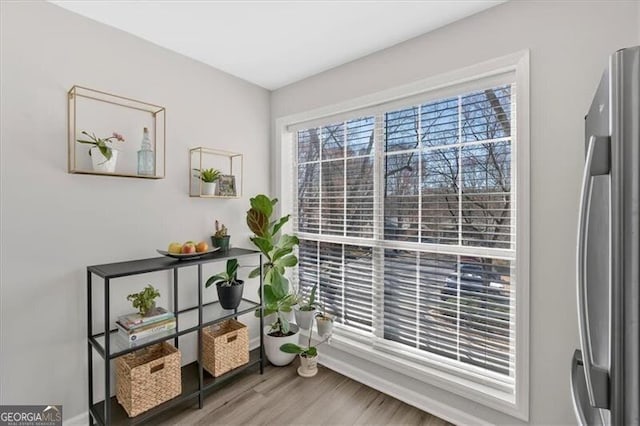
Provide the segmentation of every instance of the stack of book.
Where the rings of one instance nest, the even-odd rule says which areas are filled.
[[[145,316],[136,313],[120,316],[116,322],[119,333],[127,342],[131,343],[136,342],[142,339],[150,339],[157,335],[176,328],[176,319],[173,313],[161,307],[156,307]]]

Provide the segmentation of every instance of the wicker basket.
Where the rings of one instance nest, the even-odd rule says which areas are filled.
[[[203,361],[203,368],[215,377],[217,377],[231,370],[247,363],[249,358],[248,331],[246,325],[232,319],[203,329],[202,335],[203,351],[202,355]]]
[[[134,417],[160,404],[181,394],[181,355],[178,349],[166,342],[162,343],[116,358],[116,394],[118,402],[122,405],[129,416]]]

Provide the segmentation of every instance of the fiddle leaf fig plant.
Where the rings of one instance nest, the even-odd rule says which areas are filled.
[[[288,222],[290,214],[274,220],[270,219],[278,199],[272,199],[262,194],[250,199],[251,208],[247,212],[246,220],[249,228],[254,234],[250,239],[266,258],[266,262],[262,266],[255,269],[249,274],[250,278],[259,276],[262,270],[263,277],[264,307],[262,313],[265,316],[276,313],[276,320],[271,326],[271,332],[279,332],[285,335],[289,333],[289,323],[284,313],[291,312],[292,308],[297,302],[297,296],[291,292],[289,282],[285,275],[286,268],[297,266],[298,260],[293,251],[299,241],[297,237],[286,234],[279,235],[281,228]]]

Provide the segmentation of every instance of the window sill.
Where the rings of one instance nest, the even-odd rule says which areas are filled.
[[[371,348],[370,343],[360,343],[343,335],[339,332],[331,338],[330,346],[337,350],[373,363],[388,370],[442,389],[446,391],[460,396],[487,407],[522,420],[527,421],[528,417],[527,413],[519,408],[514,395],[506,392],[465,379],[459,376],[433,367],[425,366],[391,354]],[[449,419],[458,423],[460,419]],[[322,354],[320,360],[322,364]]]

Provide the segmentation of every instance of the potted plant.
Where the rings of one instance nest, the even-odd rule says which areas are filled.
[[[234,258],[235,259],[228,259],[226,265],[226,271],[212,276],[206,281],[205,286],[207,288],[216,283],[216,286],[219,301],[223,309],[236,309],[239,305],[242,299],[244,281],[237,279],[238,260]]]
[[[318,346],[328,340],[330,336],[327,336],[315,346],[311,346],[312,340],[312,327],[309,331],[308,343],[306,347],[302,347],[294,343],[286,343],[280,346],[281,351],[288,354],[298,355],[300,360],[301,365],[297,371],[300,376],[305,377],[314,377],[317,373],[317,363],[318,355],[317,346]]]
[[[298,305],[294,306],[294,312],[297,326],[304,330],[308,330],[312,328],[313,320],[317,312],[316,307],[318,304],[316,300],[317,282],[312,289],[307,300],[305,302],[303,297],[298,298]]]
[[[227,228],[224,224],[220,225],[217,219],[215,222],[215,233],[211,238],[213,247],[219,247],[222,252],[227,252],[229,249],[229,244],[230,238]]]
[[[160,296],[159,291],[149,284],[148,286],[138,293],[134,293],[127,296],[127,300],[132,302],[133,307],[137,309],[141,316],[147,316],[156,306],[155,299]]]
[[[322,311],[318,312],[315,318],[316,324],[318,331],[318,335],[322,337],[329,336],[332,334],[334,318],[333,316],[329,314],[323,309]]]
[[[91,140],[81,139],[77,139],[78,143],[93,145],[89,150],[89,154],[91,157],[94,171],[106,173],[114,173],[116,165],[118,150],[112,147],[112,141],[117,141],[124,142],[124,138],[120,133],[113,132],[112,136],[105,138],[99,138],[93,133],[90,134],[85,131],[80,132]]]
[[[293,252],[294,248],[299,242],[297,237],[285,234],[279,235],[281,229],[289,219],[289,214],[272,221],[273,208],[278,201],[262,194],[250,199],[251,208],[247,212],[247,225],[254,234],[250,239],[255,246],[260,250],[266,261],[262,266],[255,269],[250,273],[249,277],[256,277],[263,273],[263,288],[264,302],[262,310],[255,313],[264,317],[274,315],[274,321],[263,330],[265,337],[265,349],[266,355],[270,362],[277,366],[287,365],[295,359],[295,354],[284,353],[279,349],[283,344],[297,342],[299,329],[297,325],[289,323],[288,315],[297,301],[296,295],[291,291],[289,282],[285,275],[286,268],[296,266],[297,258]]]
[[[215,183],[220,177],[221,173],[218,169],[210,168],[208,169],[194,169],[195,172],[197,172],[197,176],[202,182],[201,191],[201,195],[215,195]]]

